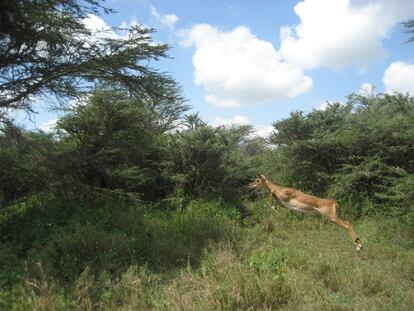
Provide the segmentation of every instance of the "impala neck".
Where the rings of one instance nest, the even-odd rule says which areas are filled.
[[[275,189],[280,189],[281,187],[276,185],[270,181],[266,179],[265,178],[265,183],[264,185],[267,190],[271,190],[272,188]]]

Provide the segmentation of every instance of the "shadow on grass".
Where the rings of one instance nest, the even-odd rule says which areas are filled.
[[[236,222],[240,214],[237,209],[231,205],[223,203],[199,201],[191,202],[184,211],[158,211],[142,203],[133,204],[114,200],[97,201],[88,205],[76,201],[64,202],[54,199],[44,202],[34,199],[13,206],[6,215],[2,215],[0,223],[1,242],[4,246],[0,255],[0,272],[3,286],[17,282],[23,274],[31,274],[37,262],[41,262],[46,273],[63,284],[69,284],[79,277],[88,266],[95,275],[105,271],[116,278],[131,265],[145,265],[155,272],[180,268],[189,265],[196,266],[209,243],[221,240],[228,240],[233,238],[237,229]]]

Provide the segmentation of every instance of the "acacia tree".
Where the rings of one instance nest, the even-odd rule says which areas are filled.
[[[176,192],[191,197],[219,196],[224,197],[235,197],[241,193],[243,186],[247,184],[248,178],[252,175],[250,171],[249,160],[244,153],[243,146],[252,130],[251,126],[215,127],[208,126],[197,114],[192,114],[185,117],[184,125],[187,129],[183,130],[172,135],[168,142],[167,155],[168,159],[166,167],[166,173],[173,179]]]
[[[186,108],[182,103],[164,101],[160,103],[153,102],[149,104],[147,98],[142,99],[131,96],[127,93],[118,90],[101,88],[96,90],[85,104],[76,107],[57,122],[60,152],[52,162],[57,175],[66,177],[63,181],[72,186],[79,187],[89,186],[89,190],[95,189],[99,191],[112,190],[122,193],[138,194],[147,199],[153,199],[163,195],[162,185],[159,181],[160,167],[162,161],[163,131],[168,130]]]
[[[177,95],[179,90],[174,80],[166,74],[161,73],[151,67],[151,61],[166,57],[167,45],[156,44],[150,39],[152,30],[136,26],[126,29],[128,35],[124,36],[116,35],[113,30],[92,31],[85,26],[84,20],[90,14],[109,13],[113,11],[102,6],[102,0],[13,0],[15,1],[0,1],[0,117],[4,117],[9,109],[21,109],[27,112],[33,111],[33,104],[38,97],[46,96],[60,103],[66,99],[79,96],[95,87],[96,83],[107,82],[139,95],[160,98],[166,94],[170,98]]]

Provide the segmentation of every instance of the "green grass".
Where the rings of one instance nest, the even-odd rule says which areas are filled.
[[[357,254],[346,231],[314,215],[298,215],[280,206],[275,213],[265,207],[264,200],[245,206],[251,216],[241,219],[235,207],[224,203],[195,201],[185,211],[167,212],[156,211],[144,213],[135,227],[133,219],[125,219],[125,229],[121,230],[122,219],[113,220],[108,228],[84,223],[82,230],[71,230],[81,237],[89,237],[89,242],[96,240],[101,247],[98,254],[94,251],[85,254],[87,260],[80,255],[81,264],[75,266],[80,271],[72,281],[59,277],[59,267],[51,268],[49,261],[59,255],[45,252],[35,258],[42,258],[42,263],[33,264],[30,274],[23,274],[19,282],[1,292],[2,307],[14,310],[277,310],[414,310],[414,251],[412,245],[412,228],[404,226],[400,219],[391,219],[382,217],[361,219],[352,223],[364,246],[362,253]],[[77,252],[83,240],[71,238],[74,252],[66,251],[69,258]],[[51,238],[59,242],[58,235],[70,231],[69,226],[62,231],[53,233]],[[108,259],[108,248],[119,251]],[[131,216],[130,212],[123,210],[123,217]],[[144,232],[147,239],[134,236]],[[117,272],[109,269],[113,265],[117,267]],[[130,250],[137,250],[139,255]],[[113,233],[111,227],[117,228]]]

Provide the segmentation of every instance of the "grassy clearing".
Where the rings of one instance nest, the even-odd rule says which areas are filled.
[[[414,306],[414,252],[409,240],[409,228],[398,227],[398,220],[381,218],[363,220],[352,222],[364,245],[363,253],[358,255],[345,231],[316,216],[308,215],[299,215],[280,207],[275,213],[264,207],[264,200],[249,206],[252,216],[240,220],[236,208],[218,203],[195,202],[184,212],[148,213],[139,221],[146,234],[151,236],[150,245],[145,251],[152,256],[146,263],[137,264],[127,260],[122,271],[115,274],[102,263],[99,271],[91,264],[84,262],[86,266],[73,282],[63,282],[51,273],[47,263],[33,265],[31,274],[24,277],[24,281],[14,285],[10,291],[2,291],[3,306],[16,310],[258,310],[412,310]],[[133,232],[125,236],[130,240]]]

